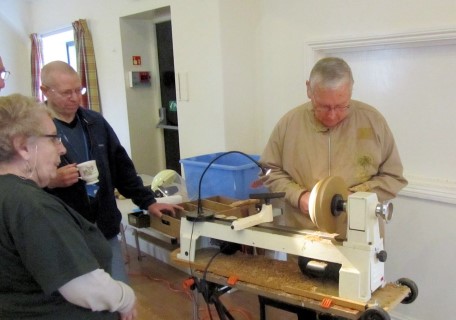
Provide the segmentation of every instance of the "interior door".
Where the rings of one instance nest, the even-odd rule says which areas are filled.
[[[164,132],[164,137],[166,168],[174,170],[180,174],[181,173],[179,143],[177,106],[176,101],[176,95],[174,65],[172,34],[172,28],[171,21],[167,21],[156,24],[156,30],[158,57],[159,65],[161,98],[162,104],[160,112],[160,122],[159,127],[163,128]]]

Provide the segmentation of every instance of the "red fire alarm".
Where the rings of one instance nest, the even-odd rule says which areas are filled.
[[[151,73],[148,71],[131,71],[129,72],[130,84],[131,89],[132,88],[145,87],[150,87],[151,85]]]
[[[134,56],[132,57],[133,65],[141,65],[141,56]]]

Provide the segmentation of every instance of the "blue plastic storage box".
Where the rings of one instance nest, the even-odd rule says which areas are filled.
[[[189,199],[194,200],[198,199],[198,187],[201,176],[203,172],[211,161],[220,155],[220,158],[213,162],[204,175],[201,184],[201,198],[205,198],[215,196],[224,196],[241,200],[249,198],[249,194],[254,193],[266,192],[264,187],[256,188],[251,187],[252,182],[258,179],[261,170],[256,163],[244,155],[239,153],[228,153],[222,156],[226,152],[224,152],[202,155],[179,160],[184,169],[184,175]],[[258,155],[248,155],[256,161],[260,160]]]

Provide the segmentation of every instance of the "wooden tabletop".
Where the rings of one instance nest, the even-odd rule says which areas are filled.
[[[177,258],[180,248],[171,253],[171,263],[183,267],[189,267],[193,275],[221,285],[225,285],[291,304],[320,311],[355,320],[360,318],[364,310],[373,306],[378,306],[387,311],[392,309],[410,294],[410,289],[406,286],[388,282],[385,287],[377,289],[373,294],[371,300],[366,303],[345,299],[338,297],[338,284],[335,280],[311,278],[301,273],[296,259],[291,258],[287,261],[274,260],[261,255],[254,255],[238,252],[233,255],[217,254],[218,250],[213,248],[206,248],[198,250],[194,264]],[[230,279],[237,279],[234,285],[227,284]],[[324,305],[329,302],[329,307]]]

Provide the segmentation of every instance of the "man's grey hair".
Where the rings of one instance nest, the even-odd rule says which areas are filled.
[[[311,90],[313,90],[317,85],[326,88],[336,88],[343,84],[349,82],[352,88],[354,81],[352,73],[350,66],[342,59],[335,57],[327,57],[321,59],[316,63],[312,69],[309,77],[309,81]]]

